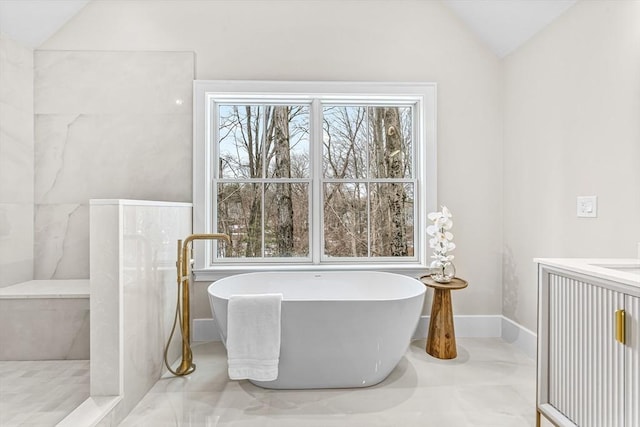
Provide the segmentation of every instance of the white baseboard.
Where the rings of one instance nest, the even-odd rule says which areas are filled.
[[[454,324],[456,337],[473,337],[478,338],[499,337],[521,349],[528,356],[535,359],[537,344],[536,334],[507,318],[501,315],[455,315]],[[221,341],[214,319],[193,319],[193,331],[192,338],[193,342],[202,341]],[[416,340],[427,338],[430,316],[421,316],[412,339]]]
[[[73,427],[80,426],[93,427],[97,425],[114,411],[117,405],[122,401],[123,397],[121,396],[94,396],[87,399],[55,426],[58,427]]]
[[[501,337],[501,315],[455,315],[454,319],[455,337]],[[413,337],[414,340],[425,339],[427,338],[430,319],[429,315],[422,315]]]
[[[222,341],[215,321],[213,318],[202,318],[193,320],[192,341],[196,342],[211,341]]]
[[[536,359],[537,353],[537,334],[508,318],[503,316],[499,316],[502,318],[501,331],[502,329],[501,337],[506,341],[521,349],[527,356],[533,359]]]

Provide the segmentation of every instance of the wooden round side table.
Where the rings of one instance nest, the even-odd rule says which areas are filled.
[[[426,352],[434,357],[442,359],[452,359],[457,357],[457,353],[450,291],[465,288],[469,285],[467,281],[456,277],[449,283],[439,283],[432,279],[428,274],[419,278],[425,285],[434,289],[434,293],[428,335],[426,345]]]

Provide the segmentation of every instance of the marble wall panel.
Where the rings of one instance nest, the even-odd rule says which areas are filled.
[[[0,288],[33,279],[34,275],[34,208],[33,203],[0,203]]]
[[[33,51],[5,37],[0,35],[0,287],[6,286],[33,279],[34,227],[33,223],[34,213],[34,174],[33,93],[34,89],[33,76]]]
[[[21,111],[29,112],[33,112],[33,92],[34,88],[33,77],[33,50],[22,45],[0,34],[0,102],[6,103],[14,106]]]
[[[34,199],[34,149],[33,118],[28,111],[20,110],[14,105],[0,102],[0,202],[32,204]]]
[[[35,56],[35,218],[36,228],[35,245],[37,256],[43,259],[43,265],[36,268],[35,278],[86,278],[89,268],[87,254],[89,248],[88,237],[87,208],[89,199],[138,199],[189,202],[192,194],[192,84],[194,76],[194,54],[187,52],[110,52],[36,51]],[[85,207],[66,220],[71,205],[79,205]]]
[[[118,198],[181,201],[189,201],[191,197],[192,119],[190,115],[147,114],[125,115],[61,115],[36,115],[36,166],[35,199],[37,204],[74,203],[86,203],[89,198]]]
[[[191,231],[192,204],[123,200],[92,200],[90,205],[91,253],[91,395],[122,395],[122,399],[113,412],[114,425],[128,414],[165,371],[163,360],[164,347],[170,334],[177,296],[176,279],[177,240],[185,238]],[[171,364],[178,357],[181,346],[180,335],[178,331],[169,348],[168,357]]]
[[[74,123],[81,117],[75,113],[74,115],[40,115],[35,121],[34,127],[35,133],[35,140],[41,142],[36,147],[34,154],[34,165],[36,172],[34,178],[34,185],[35,189],[34,196],[35,201],[40,204],[47,199],[48,192],[54,185],[59,175],[64,171],[64,163],[66,159],[65,152],[70,134],[73,130]]]
[[[89,359],[89,298],[25,298],[23,299],[0,299],[0,340],[3,344],[0,348],[0,360],[65,360],[69,359],[84,360]]]
[[[194,53],[186,52],[64,51],[35,51],[35,114],[74,114],[80,112],[87,114],[190,114],[192,102],[192,84],[194,73]]]
[[[121,313],[122,299],[122,288],[120,278],[120,235],[120,204],[92,204],[90,206],[90,321],[91,325],[90,338],[90,396],[117,396],[122,394],[123,373],[122,364],[122,335],[123,321]]]
[[[124,205],[122,216],[123,223],[124,301],[124,367],[125,411],[128,413],[156,382],[164,371],[163,351],[171,329],[177,294],[176,276],[177,240],[183,239],[191,233],[191,207],[185,207]],[[177,331],[169,351],[168,359],[170,364],[178,357],[181,340],[179,331]]]
[[[89,277],[89,204],[37,204],[35,214],[35,242],[34,253],[37,260],[34,267],[34,275],[36,279],[80,279]]]
[[[10,262],[3,259],[3,261],[0,265],[0,287],[8,286],[27,281],[32,280],[33,276],[33,267],[34,263],[33,258],[27,258],[14,262]]]

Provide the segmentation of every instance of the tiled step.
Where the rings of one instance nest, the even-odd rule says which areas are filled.
[[[0,360],[48,360],[89,359],[89,280],[34,280],[6,287],[0,289]]]

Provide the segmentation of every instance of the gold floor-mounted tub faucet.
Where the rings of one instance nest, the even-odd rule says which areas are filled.
[[[190,251],[189,244],[195,240],[223,240],[231,244],[231,238],[225,234],[214,233],[210,234],[192,234],[183,240],[178,240],[178,249],[176,266],[177,270],[178,297],[174,322],[164,353],[165,364],[171,373],[177,376],[183,376],[192,373],[195,369],[190,343],[191,339],[190,326],[190,313],[189,284],[191,273],[190,267],[192,266],[192,246]],[[169,365],[167,359],[167,354],[170,343],[174,333],[177,321],[179,322],[182,339],[182,359],[180,364],[175,371]]]

